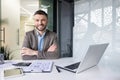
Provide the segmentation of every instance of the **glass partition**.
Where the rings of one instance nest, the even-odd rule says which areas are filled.
[[[101,43],[110,43],[108,48],[107,49],[106,53],[104,57],[104,59],[109,59],[107,60],[114,58],[115,60],[119,60],[120,54],[120,36],[119,38],[120,30],[120,24],[119,26],[120,20],[120,0],[76,0],[75,3],[75,9],[74,13],[75,15],[74,19],[75,23],[73,34],[74,32],[73,39],[73,45],[74,57],[78,57],[76,56],[80,55],[82,59],[82,56],[85,55],[86,47],[87,49],[90,44]]]

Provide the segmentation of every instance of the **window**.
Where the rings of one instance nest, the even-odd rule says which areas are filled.
[[[110,56],[117,56],[118,60],[119,59],[120,53],[120,36],[119,38],[120,30],[120,0],[92,0],[88,1],[84,0],[79,0],[75,1],[75,10],[74,12],[75,16],[74,20],[75,22],[73,38],[73,47],[74,55],[76,58],[79,53],[81,54],[81,56],[85,54],[82,54],[85,48],[89,45],[92,44],[98,43],[102,43],[109,42],[110,44],[107,50],[108,54],[105,55],[104,59],[113,58]],[[112,54],[115,53],[117,54]],[[81,51],[82,53],[80,53]]]

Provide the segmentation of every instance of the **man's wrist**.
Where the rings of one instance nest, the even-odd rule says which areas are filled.
[[[34,55],[37,55],[38,57],[38,51],[34,51]]]

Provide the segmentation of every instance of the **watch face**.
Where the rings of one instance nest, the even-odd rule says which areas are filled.
[[[0,54],[0,64],[3,64],[4,62],[4,54]]]

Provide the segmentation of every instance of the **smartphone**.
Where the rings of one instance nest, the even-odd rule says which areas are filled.
[[[18,62],[20,63],[13,64],[11,65],[18,66],[28,66],[32,63],[28,62]]]
[[[11,68],[13,69],[8,69],[4,70],[4,77],[6,78],[11,77],[15,77],[24,75],[23,70],[22,68]]]

